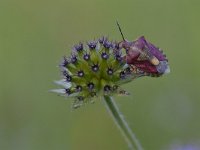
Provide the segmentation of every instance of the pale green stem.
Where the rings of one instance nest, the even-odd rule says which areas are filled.
[[[104,101],[106,105],[108,111],[114,120],[116,124],[120,130],[122,134],[127,142],[130,150],[143,150],[143,149],[139,142],[130,128],[124,117],[121,112],[120,112],[118,107],[115,101],[112,97],[108,96],[104,96]]]

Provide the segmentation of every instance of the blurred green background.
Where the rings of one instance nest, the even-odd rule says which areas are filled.
[[[131,127],[146,150],[161,150],[176,142],[183,143],[199,142],[200,136],[200,86],[200,14],[200,1],[196,0],[170,0],[166,1],[158,0],[84,0],[59,0],[55,1],[39,0],[0,0],[0,150],[105,150],[129,150],[120,133],[108,114],[102,102],[98,101],[94,104],[90,104],[82,108],[75,111],[71,111],[71,100],[67,100],[47,91],[56,87],[53,83],[54,80],[60,79],[60,74],[58,65],[62,56],[70,53],[71,47],[78,42],[90,40],[105,35],[114,40],[121,40],[120,34],[116,26],[116,19],[120,22],[124,33],[127,39],[132,40],[136,39],[139,35],[144,35],[149,41],[162,48],[167,55],[169,59],[171,70],[170,74],[160,78],[141,78],[123,87],[133,94],[128,97],[116,97],[116,100],[129,123]]]

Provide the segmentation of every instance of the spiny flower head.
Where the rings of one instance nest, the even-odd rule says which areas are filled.
[[[60,65],[63,77],[63,79],[59,81],[56,81],[56,83],[64,87],[63,89],[54,90],[54,91],[66,96],[75,98],[75,102],[73,106],[75,108],[87,102],[92,102],[95,97],[106,95],[123,94],[128,94],[122,89],[121,89],[120,85],[134,78],[136,78],[142,75],[142,73],[135,74],[126,71],[130,69],[126,62],[123,58],[122,53],[120,48],[115,46],[117,44],[110,41],[109,42],[107,38],[103,37],[96,41],[92,41],[85,43],[87,44],[80,43],[74,46],[71,56],[67,57],[64,57]]]
[[[93,102],[95,97],[103,96],[106,95],[111,96],[117,94],[124,95],[128,95],[128,92],[127,92],[121,88],[122,84],[129,82],[136,78],[149,75],[148,65],[146,69],[143,60],[147,58],[141,59],[143,53],[137,56],[137,59],[130,60],[134,57],[130,57],[130,50],[127,45],[128,43],[124,43],[120,45],[120,42],[110,42],[107,38],[103,37],[98,40],[91,41],[86,43],[87,44],[80,43],[74,46],[72,52],[71,56],[67,57],[63,57],[63,59],[60,65],[61,70],[63,77],[63,79],[59,81],[56,81],[56,84],[60,85],[64,88],[61,89],[51,90],[65,96],[75,98],[73,108],[76,108],[88,102]],[[130,46],[136,46],[138,50],[140,48],[140,52],[144,49],[143,47],[138,47],[138,39],[134,42],[130,43]],[[149,55],[160,55],[156,53],[149,52]],[[148,63],[152,60],[144,60],[149,65]],[[122,54],[125,49],[127,53]],[[161,61],[166,60],[160,56],[162,58]]]

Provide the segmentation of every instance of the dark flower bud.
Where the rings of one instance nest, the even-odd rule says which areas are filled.
[[[84,60],[88,61],[90,58],[90,54],[87,54],[87,53],[83,55]]]
[[[65,67],[69,64],[70,64],[70,61],[65,57],[63,57],[63,59],[60,65],[60,66]]]
[[[90,41],[92,42],[88,42],[88,47],[91,49],[95,49],[97,45],[97,42],[95,41]]]
[[[109,57],[109,56],[106,52],[102,52],[101,57],[104,59],[108,59]]]
[[[82,86],[78,85],[76,87],[76,91],[79,92],[83,91],[82,90]]]
[[[74,49],[78,52],[79,52],[83,50],[83,43],[80,43],[76,45],[75,44]]]
[[[73,55],[71,57],[71,63],[75,64],[77,61],[77,56]]]
[[[79,77],[83,77],[84,76],[84,72],[81,70],[80,71],[79,70],[77,74]]]
[[[124,60],[123,59],[121,51],[114,51],[114,55],[116,60],[120,62],[120,61]]]
[[[99,65],[98,64],[94,64],[93,66],[92,64],[92,71],[97,72],[99,69]]]
[[[91,82],[87,84],[87,85],[89,89],[90,90],[94,89],[94,83]]]
[[[70,75],[66,75],[66,80],[67,82],[71,82],[72,81],[72,77]]]
[[[103,44],[103,46],[107,49],[108,49],[112,46],[111,42],[110,42],[107,40],[105,40]]]
[[[112,68],[108,68],[107,71],[107,72],[108,75],[112,75],[113,73],[113,69]]]

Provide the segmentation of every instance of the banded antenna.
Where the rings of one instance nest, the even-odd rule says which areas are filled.
[[[125,39],[120,26],[118,22],[119,21],[116,21],[117,25],[122,37],[123,41],[125,41]]]

